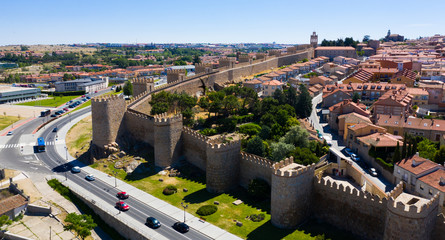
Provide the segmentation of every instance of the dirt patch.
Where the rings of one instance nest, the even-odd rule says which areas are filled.
[[[10,169],[6,169],[4,170],[5,172],[5,178],[3,179],[7,179],[15,177],[19,175],[20,173],[20,171],[18,171]]]
[[[32,203],[43,198],[41,194],[34,185],[31,179],[27,178],[25,179],[21,179],[14,182],[17,183],[19,189],[22,189],[26,195],[30,196],[30,202]]]
[[[73,156],[77,157],[83,154],[89,149],[89,145],[92,139],[92,117],[88,116],[79,122],[70,129],[66,137],[66,143],[69,149],[69,153]]]

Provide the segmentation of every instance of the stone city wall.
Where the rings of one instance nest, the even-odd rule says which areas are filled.
[[[183,142],[181,138],[182,134],[183,125],[182,118],[182,114],[177,115],[170,117],[165,114],[156,115],[154,118],[155,119],[154,126],[154,149],[155,165],[164,168],[172,165],[178,160],[181,155],[182,145]]]
[[[137,141],[141,141],[147,143],[152,146],[154,146],[154,117],[135,111],[131,109],[128,109],[125,114],[124,119],[125,130],[125,134],[129,134],[129,136],[125,136],[126,138],[128,137],[132,138]]]
[[[273,170],[274,170],[273,165],[273,161],[260,157],[256,155],[243,152],[241,152],[240,171],[240,185],[247,188],[250,181],[257,178],[262,179],[271,184],[271,178]]]
[[[202,170],[206,171],[207,157],[207,143],[209,140],[209,138],[187,127],[183,127],[183,137],[182,135],[183,142],[183,154],[188,162],[192,164]]]
[[[436,217],[436,221],[434,229],[432,235],[431,239],[436,240],[442,240],[445,235],[445,217],[443,213],[441,213]]]
[[[377,196],[359,191],[355,188],[351,189],[349,186],[345,187],[335,182],[325,181],[323,178],[319,180],[315,179],[312,205],[313,215],[317,218],[327,222],[341,229],[349,231],[363,239],[382,239],[385,227],[385,223],[387,199],[381,199]]]

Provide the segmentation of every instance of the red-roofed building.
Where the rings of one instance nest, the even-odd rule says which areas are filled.
[[[406,69],[402,70],[404,71],[400,71],[395,74],[391,79],[392,84],[393,83],[404,84],[408,87],[414,87],[414,84],[416,80],[417,74],[414,72],[410,70]]]
[[[262,91],[262,81],[259,80],[255,78],[256,79],[248,80],[250,81],[245,81],[243,84],[244,87],[253,89],[254,91],[258,93],[258,92]]]
[[[421,157],[416,153],[413,157],[406,158],[395,164],[393,174],[397,182],[403,181],[408,192],[419,195],[426,198],[432,198],[438,191],[440,195],[440,206],[444,208],[445,186],[445,167],[430,160]]]
[[[345,114],[352,113],[356,113],[366,117],[368,117],[372,114],[367,110],[365,105],[359,103],[355,103],[350,99],[346,99],[341,102],[334,105],[329,108],[329,118],[328,122],[331,129],[337,130],[338,128],[338,121],[339,123],[338,117]]]
[[[398,115],[407,117],[412,111],[412,96],[405,90],[400,90],[398,91],[388,91],[374,103],[372,107],[373,109],[373,115],[376,116],[377,114]]]
[[[347,91],[346,90],[337,88],[332,91],[328,92],[323,92],[323,94],[322,99],[323,97],[322,103],[322,107],[324,108],[328,108],[344,100],[348,99],[352,99],[352,95]]]
[[[315,49],[315,57],[324,56],[328,57],[331,61],[334,57],[341,56],[352,58],[356,58],[357,56],[356,51],[354,47],[346,46],[347,47],[341,46],[320,46]]]
[[[273,96],[273,93],[278,89],[284,90],[283,89],[283,85],[286,83],[283,83],[277,80],[273,80],[269,81],[263,82],[262,87],[263,85],[263,95],[261,96],[265,97],[269,96]]]

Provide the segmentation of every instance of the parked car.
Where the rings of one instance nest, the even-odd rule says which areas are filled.
[[[57,117],[57,115],[55,114],[51,114],[50,117]]]
[[[67,111],[69,111],[69,109],[67,108],[62,109],[66,112]]]
[[[7,136],[9,136],[13,135],[13,132],[11,131],[10,130],[7,134]]]
[[[146,225],[152,228],[159,228],[161,225],[159,221],[156,218],[152,217],[148,217],[146,220]]]
[[[91,99],[91,97],[89,96],[85,97],[88,99]]]
[[[350,156],[352,155],[350,154],[353,154],[352,150],[348,148],[345,148],[344,150],[347,155]]]
[[[125,192],[119,192],[115,195],[120,199],[125,199],[129,198],[129,194]]]
[[[75,166],[71,168],[71,172],[74,173],[80,173],[81,171],[80,167],[76,166]]]
[[[128,208],[130,208],[128,204],[127,204],[123,201],[119,201],[117,202],[116,203],[116,208],[122,211],[126,211],[130,209]]]
[[[184,233],[188,232],[189,230],[189,226],[183,222],[175,222],[173,226],[173,228],[179,232]]]
[[[85,179],[89,181],[94,181],[95,179],[94,175],[92,174],[90,174],[86,176]]]
[[[378,175],[375,168],[370,168],[369,170],[371,175],[375,177],[378,176]]]

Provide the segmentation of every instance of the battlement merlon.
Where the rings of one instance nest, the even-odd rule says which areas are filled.
[[[241,157],[242,161],[249,161],[255,164],[268,167],[268,168],[273,169],[273,165],[274,163],[272,161],[265,158],[260,157],[256,155],[247,153],[245,152],[241,152]]]
[[[432,211],[438,211],[439,202],[439,198],[440,196],[438,192],[436,195],[425,203],[420,206],[415,204],[410,204],[395,200],[392,198],[388,199],[388,205],[387,203],[388,210],[400,216],[404,216],[410,218],[424,218],[428,216]]]
[[[156,115],[154,116],[155,122],[155,124],[159,125],[162,124],[170,124],[175,122],[182,121],[183,117],[182,118],[182,114],[178,114],[170,117],[168,117],[167,113],[163,113],[163,114]]]
[[[168,71],[167,69],[167,74],[178,73],[178,74],[183,73],[187,72],[186,71],[185,69],[169,69]]]
[[[131,99],[126,101],[127,105],[128,106],[144,97],[148,95],[150,93],[147,91],[145,91],[140,94],[136,96]]]
[[[213,143],[209,141],[207,143],[207,147],[211,149],[222,150],[227,151],[235,149],[239,149],[241,146],[241,141],[239,140],[234,140],[236,141],[231,141],[227,143]]]
[[[294,161],[293,157],[291,157],[280,161],[281,162],[274,163],[273,166],[274,169],[277,170],[288,165],[289,165],[294,162]]]
[[[207,136],[201,134],[197,131],[195,131],[189,128],[184,126],[183,129],[183,134],[186,134],[193,137],[193,138],[197,139],[202,142],[206,143],[210,140],[209,139]]]
[[[143,84],[154,83],[154,78],[150,77],[151,78],[134,78],[132,81],[133,84]]]
[[[399,182],[393,190],[388,194],[388,198],[392,198],[394,199],[398,197],[403,191],[403,182],[401,182],[403,181]]]
[[[105,96],[101,96],[93,97],[91,100],[92,103],[103,102],[112,102],[116,100],[122,99],[123,101],[123,97],[122,96],[114,95],[107,95]]]
[[[306,166],[302,166],[298,164],[294,163],[292,164],[290,164],[283,167],[274,171],[273,174],[277,176],[286,177],[295,177],[308,173],[312,173],[313,176],[314,174],[315,168],[315,164],[313,164]],[[296,168],[293,167],[298,167]]]

